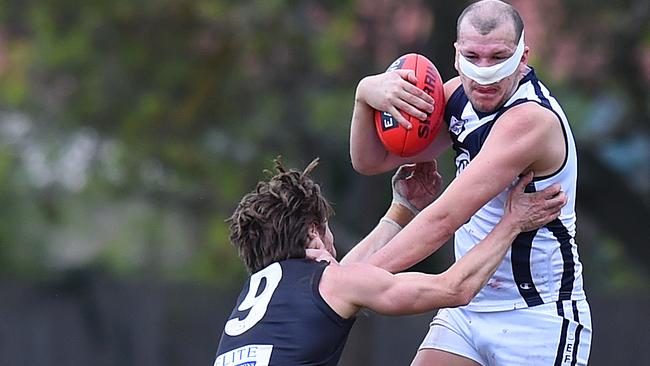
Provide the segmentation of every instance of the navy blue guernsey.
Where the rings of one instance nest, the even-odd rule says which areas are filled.
[[[533,103],[554,112],[564,133],[565,159],[557,171],[545,176],[536,176],[526,189],[528,192],[541,190],[555,183],[559,183],[569,200],[562,209],[560,217],[535,231],[522,233],[517,237],[503,261],[487,284],[465,308],[474,311],[498,311],[528,307],[550,302],[568,300],[580,300],[585,298],[582,280],[582,268],[575,239],[576,222],[575,205],[577,170],[577,157],[574,139],[566,116],[557,100],[537,77],[532,67],[522,79],[511,97],[498,109],[489,113],[483,113],[474,109],[462,87],[458,87],[449,98],[445,108],[445,117],[456,154],[456,175],[460,176],[473,159],[478,156],[491,131],[500,118],[512,108],[525,103]],[[455,233],[455,255],[458,260],[492,231],[504,213],[504,206],[510,189],[519,180],[515,178],[510,185],[483,206],[462,226]],[[469,195],[474,192],[465,192]]]
[[[341,318],[322,298],[318,289],[321,277],[328,263],[302,259],[291,259],[274,263],[252,275],[244,286],[222,334],[214,366],[323,365],[337,365],[354,320]]]

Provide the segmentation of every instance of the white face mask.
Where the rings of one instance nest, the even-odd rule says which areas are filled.
[[[459,52],[459,68],[462,73],[476,82],[482,85],[487,85],[497,82],[514,73],[518,66],[524,51],[524,33],[522,29],[522,33],[517,47],[513,55],[505,61],[495,65],[486,67],[482,67],[475,65],[469,61]]]

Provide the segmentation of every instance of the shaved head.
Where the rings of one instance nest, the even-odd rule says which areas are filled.
[[[470,5],[460,14],[457,24],[457,38],[459,37],[462,26],[471,25],[480,35],[487,35],[495,29],[505,23],[509,23],[513,26],[514,34],[514,42],[516,43],[519,39],[523,30],[523,22],[519,14],[515,8],[504,2],[497,0],[481,0]]]

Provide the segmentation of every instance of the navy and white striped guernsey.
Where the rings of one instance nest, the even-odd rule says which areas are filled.
[[[214,366],[322,365],[327,366],[337,365],[355,318],[343,319],[323,300],[318,289],[321,278],[328,262],[316,262],[306,259],[290,259],[274,263],[253,274],[246,283],[226,324],[220,341]]]
[[[514,106],[529,102],[536,103],[554,112],[558,118],[563,129],[566,152],[565,161],[557,171],[547,176],[537,177],[526,187],[526,191],[538,191],[558,182],[568,197],[568,202],[561,212],[560,217],[536,231],[523,233],[518,236],[494,275],[467,307],[471,311],[496,311],[526,307],[562,300],[580,300],[585,298],[582,281],[582,268],[575,240],[575,205],[577,170],[576,148],[567,118],[557,101],[537,78],[532,67],[520,83],[513,96],[498,110],[488,114],[475,111],[461,86],[451,95],[446,106],[445,115],[456,156],[457,177],[479,152],[492,127],[501,115]],[[516,180],[512,184],[481,208],[455,234],[455,255],[457,259],[464,255],[493,229],[503,214],[503,207],[510,188],[515,184]]]

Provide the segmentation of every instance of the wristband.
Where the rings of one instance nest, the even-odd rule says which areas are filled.
[[[401,204],[396,203],[392,203],[387,211],[384,216],[385,217],[395,222],[402,228],[406,226],[415,216],[410,210]]]
[[[394,192],[392,203],[401,205],[402,206],[410,211],[414,216],[418,214],[421,211],[414,206],[406,199],[398,193]]]
[[[393,219],[383,216],[380,220],[380,222],[385,222],[395,227],[399,230],[402,230],[403,227],[395,221]]]

